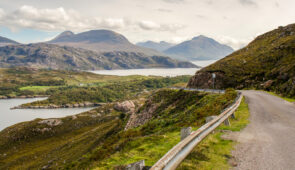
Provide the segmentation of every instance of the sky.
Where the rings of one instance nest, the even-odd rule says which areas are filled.
[[[213,38],[222,43],[229,45],[235,49],[239,49],[251,41],[257,36],[261,34],[281,26],[287,25],[295,22],[295,0],[52,0],[48,1],[40,0],[0,0],[0,35],[17,41],[23,43],[31,43],[45,41],[49,40],[65,30],[70,30],[76,33],[97,29],[109,29],[115,31],[124,35],[133,43],[150,40],[158,42],[163,41],[174,43],[178,43],[192,38],[199,35],[204,35]]]

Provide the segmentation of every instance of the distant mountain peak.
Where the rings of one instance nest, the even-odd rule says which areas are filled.
[[[233,52],[233,49],[227,45],[221,44],[215,40],[211,38],[207,37],[203,35],[199,35],[189,40],[174,46],[164,51],[164,53],[165,53],[177,59],[190,60],[217,60],[224,57],[229,54]]]
[[[169,43],[165,41],[156,42],[148,40],[149,41],[141,42],[137,43],[136,45],[143,47],[144,47],[156,50],[161,52],[175,45],[176,44]]]

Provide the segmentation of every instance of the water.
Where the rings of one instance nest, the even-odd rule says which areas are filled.
[[[76,114],[87,111],[93,109],[91,108],[72,108],[50,109],[20,109],[10,110],[10,108],[26,103],[27,103],[39,100],[43,100],[45,98],[35,98],[31,99],[1,99],[0,102],[0,131],[7,127],[21,122],[33,120],[37,118],[56,118],[63,117]]]
[[[162,76],[167,77],[165,76],[173,77],[183,75],[194,75],[198,69],[196,68],[159,68],[155,69],[137,69],[119,70],[105,70],[89,71],[96,74],[113,75],[121,76],[136,75],[142,75],[147,76],[151,75],[156,76]]]
[[[137,75],[150,76],[148,75],[157,76],[162,76],[167,77],[165,76],[173,77],[183,75],[193,75],[200,69],[194,68],[156,68],[152,69],[137,69],[117,70],[103,70],[89,71],[96,74],[113,75],[122,76]],[[191,62],[199,66],[204,67],[216,62],[216,60],[202,60],[198,61],[193,61]]]

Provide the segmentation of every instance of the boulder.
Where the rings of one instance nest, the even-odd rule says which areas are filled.
[[[264,83],[263,84],[263,88],[266,89],[270,88],[274,81],[273,80],[269,80]]]
[[[115,110],[125,112],[134,111],[135,107],[135,103],[134,105],[133,101],[125,101],[123,102],[118,102],[114,105],[114,109],[117,109]]]
[[[52,127],[53,126],[57,126],[62,124],[63,123],[62,120],[58,119],[44,119],[46,120],[42,120],[37,123],[42,124],[47,124],[47,125]]]

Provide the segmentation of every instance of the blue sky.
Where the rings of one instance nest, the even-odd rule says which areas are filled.
[[[25,28],[20,28],[22,29],[12,31],[12,30],[4,26],[1,26],[0,29],[0,36],[4,36],[5,37],[16,41],[22,43],[29,43],[46,41],[54,37],[60,33],[61,32],[52,32],[37,30]]]
[[[0,2],[0,35],[13,39],[20,42],[27,43],[48,40],[63,31],[70,30],[76,33],[96,29],[109,29],[125,35],[132,43],[149,40],[156,41],[165,41],[175,43],[190,39],[201,34],[215,39],[220,42],[231,46],[235,49],[242,47],[259,35],[278,27],[294,23],[295,19],[295,0],[149,0],[147,1],[139,0],[53,0],[47,1],[35,0],[4,0]]]

